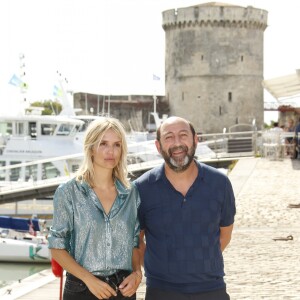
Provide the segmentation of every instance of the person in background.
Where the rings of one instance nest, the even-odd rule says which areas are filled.
[[[144,259],[144,264],[146,280],[146,300],[217,300],[231,299],[227,293],[224,278],[224,267],[222,253],[231,240],[235,213],[235,199],[231,184],[227,176],[223,174],[216,169],[198,162],[194,157],[198,141],[193,125],[185,119],[178,117],[170,117],[164,121],[158,129],[155,143],[158,151],[163,156],[165,163],[147,172],[133,182],[140,192],[141,202],[138,212],[141,227],[140,250]]]
[[[283,147],[285,143],[285,138],[281,136],[284,131],[285,130],[281,127],[279,127],[279,122],[274,122],[272,128],[271,126],[270,131],[272,134],[272,139],[271,137],[272,143],[281,145],[279,149],[279,154],[277,154],[281,157],[283,154]]]
[[[286,129],[287,127],[287,132],[293,132],[295,131],[295,127],[294,120],[292,119],[288,119],[287,125]]]
[[[295,151],[294,158],[297,159],[299,155],[300,149],[300,116],[297,124],[295,128],[294,142],[295,144]]]
[[[278,122],[274,122],[272,128],[271,127],[270,131],[277,132],[283,132],[284,131],[282,127],[279,127],[279,123]]]
[[[54,205],[53,222],[48,239],[52,257],[66,270],[67,274],[63,297],[64,300],[121,299],[136,299],[135,293],[142,279],[142,275],[138,248],[139,238],[139,223],[137,217],[137,210],[140,200],[137,189],[128,182],[127,175],[127,148],[124,129],[121,123],[113,118],[102,118],[92,122],[87,130],[84,142],[84,157],[83,162],[75,178],[59,186],[54,195]]]
[[[291,136],[285,138],[286,150],[286,155],[293,157],[294,155],[294,138]],[[292,133],[294,133],[295,130],[294,121],[293,119],[288,119],[287,124],[287,126],[285,128],[285,132]]]

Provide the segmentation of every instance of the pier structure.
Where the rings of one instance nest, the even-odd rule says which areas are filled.
[[[236,199],[237,212],[231,241],[224,253],[224,258],[227,289],[232,299],[299,299],[300,291],[299,278],[300,268],[299,259],[300,236],[299,201],[300,187],[298,179],[300,170],[300,159],[292,160],[287,158],[279,161],[253,157],[239,159],[233,170],[229,173]],[[50,268],[4,288],[0,289],[0,300],[10,300],[14,299],[27,300],[43,299],[52,300],[59,299],[60,280],[53,275]],[[137,300],[145,300],[145,276],[137,292]]]
[[[261,129],[263,125],[264,102],[263,97],[263,50],[264,32],[267,26],[267,11],[250,6],[246,7],[214,2],[188,7],[168,10],[163,12],[163,28],[165,32],[165,68],[166,98],[169,102],[170,115],[179,115],[190,120],[195,126],[198,132],[210,133],[215,132],[222,132],[223,128],[228,128],[234,124],[245,123],[250,124],[256,119],[257,128]]]

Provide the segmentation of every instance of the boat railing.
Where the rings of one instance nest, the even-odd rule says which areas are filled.
[[[235,156],[253,156],[261,154],[261,138],[262,132],[254,130],[255,131],[231,132],[225,133],[203,134],[199,134],[198,137],[200,143],[198,144],[202,145],[206,144],[209,148],[215,152],[216,158],[221,158]]]
[[[81,162],[83,158],[83,153],[55,157],[17,164],[5,166],[0,166],[0,202],[4,203],[9,197],[8,193],[15,193],[19,198],[26,199],[27,191],[29,196],[29,190],[44,191],[46,192],[36,193],[41,196],[45,196],[47,192],[51,191],[61,183],[66,181],[74,176],[76,170],[72,170],[68,169],[68,163],[76,161]],[[237,132],[210,134],[201,134],[197,136],[199,140],[196,153],[196,158],[200,161],[206,162],[219,160],[232,159],[242,157],[256,156],[262,153],[262,132],[253,131],[247,132]],[[130,173],[134,175],[152,168],[162,163],[163,160],[157,151],[154,140],[131,143],[128,146],[128,169]],[[49,174],[43,174],[39,178],[33,170],[37,170],[41,165],[50,164],[60,164],[66,165],[66,171],[59,174],[49,172]],[[17,178],[17,174],[23,173],[27,173],[26,180],[22,180],[18,179],[14,181],[5,180],[4,178]],[[11,176],[3,176],[7,172],[11,173]],[[35,176],[32,176],[30,172]]]
[[[198,134],[198,148],[206,146],[210,151],[211,159],[217,158],[230,157],[233,152],[237,156],[257,155],[261,150],[262,131],[248,131],[246,132],[216,133],[210,134]],[[144,159],[140,159],[140,161],[148,164],[152,161],[161,161],[161,158],[155,146],[154,140],[147,140],[149,141],[133,142],[128,145],[128,153],[127,157],[129,161],[129,169],[134,172],[134,167],[130,165],[136,164],[133,158],[141,157],[145,156]],[[1,173],[10,170],[29,167],[44,164],[50,162],[52,163],[57,162],[73,160],[77,160],[81,161],[83,158],[83,153],[78,153],[76,154],[66,155],[62,156],[36,160],[24,163],[20,163],[11,165],[3,166],[0,165],[0,177],[1,179]],[[235,147],[230,147],[230,142],[235,141],[236,143]],[[248,143],[249,148],[245,147],[245,141],[249,142]],[[0,179],[0,186],[3,185],[4,181]],[[33,179],[31,177],[27,180]]]

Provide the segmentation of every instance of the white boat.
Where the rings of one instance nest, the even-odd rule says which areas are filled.
[[[9,238],[4,238],[0,237],[0,261],[9,262],[19,262],[42,263],[50,263],[50,252],[47,244],[42,244],[20,240],[16,240]]]
[[[75,137],[84,121],[63,116],[22,115],[9,117],[3,116],[0,117],[0,185],[5,185],[4,182],[23,182],[47,179],[66,175],[66,173],[75,171],[80,164],[80,160],[73,159],[56,161],[49,161],[36,165],[30,165],[14,168],[14,165],[22,164],[34,161],[58,157],[66,155],[77,154],[82,152],[82,144],[77,141]]]
[[[76,115],[76,111],[71,104],[68,94],[63,85],[62,80],[59,80],[60,89],[62,93],[61,101],[63,106],[62,112],[57,116],[45,116],[33,114],[24,114],[12,117],[0,116],[0,186],[9,186],[10,189],[14,184],[24,183],[29,186],[33,182],[41,181],[47,179],[62,178],[76,172],[83,158],[83,140],[86,128],[91,121],[102,117],[91,115]],[[154,167],[157,163],[161,163],[162,159],[157,150],[153,141],[155,138],[155,130],[167,116],[166,114],[160,119],[154,104],[154,112],[150,113],[152,122],[147,125],[147,131],[135,131],[132,127],[126,138],[128,145],[128,159],[129,169],[133,174],[136,169],[140,171]],[[199,144],[197,151],[197,156],[201,151],[201,156],[212,156],[214,155],[208,146]],[[38,108],[29,108],[33,111],[41,113]],[[139,164],[147,164],[146,168]]]
[[[12,184],[29,183],[49,179],[67,176],[75,172],[78,168],[82,160],[83,138],[88,123],[97,118],[102,117],[90,116],[52,116],[24,115],[23,116],[7,117],[0,117],[0,186],[12,186]],[[151,135],[147,132],[138,132],[133,131],[127,135],[128,151],[128,162],[130,171],[134,171],[137,164],[144,163],[150,164],[149,169],[152,161],[162,162],[161,157],[157,151],[154,141],[155,135]],[[199,157],[212,156],[214,154],[207,145],[199,144],[196,155],[202,154]],[[157,127],[161,121],[156,114]]]
[[[9,262],[20,262],[43,263],[50,263],[50,252],[48,248],[48,242],[45,234],[43,234],[43,228],[41,224],[45,225],[45,220],[10,217],[6,216],[0,216],[0,223],[1,228],[0,235],[0,261]]]

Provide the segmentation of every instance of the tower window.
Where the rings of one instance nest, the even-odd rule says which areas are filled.
[[[184,92],[182,92],[182,101],[184,101]]]
[[[222,108],[223,107],[219,106],[219,114],[221,117],[222,113]]]
[[[241,56],[241,62],[243,62],[243,56]]]
[[[201,55],[201,61],[205,60],[204,59],[204,55]]]
[[[232,102],[232,92],[229,92],[228,95],[228,101],[231,102]]]

